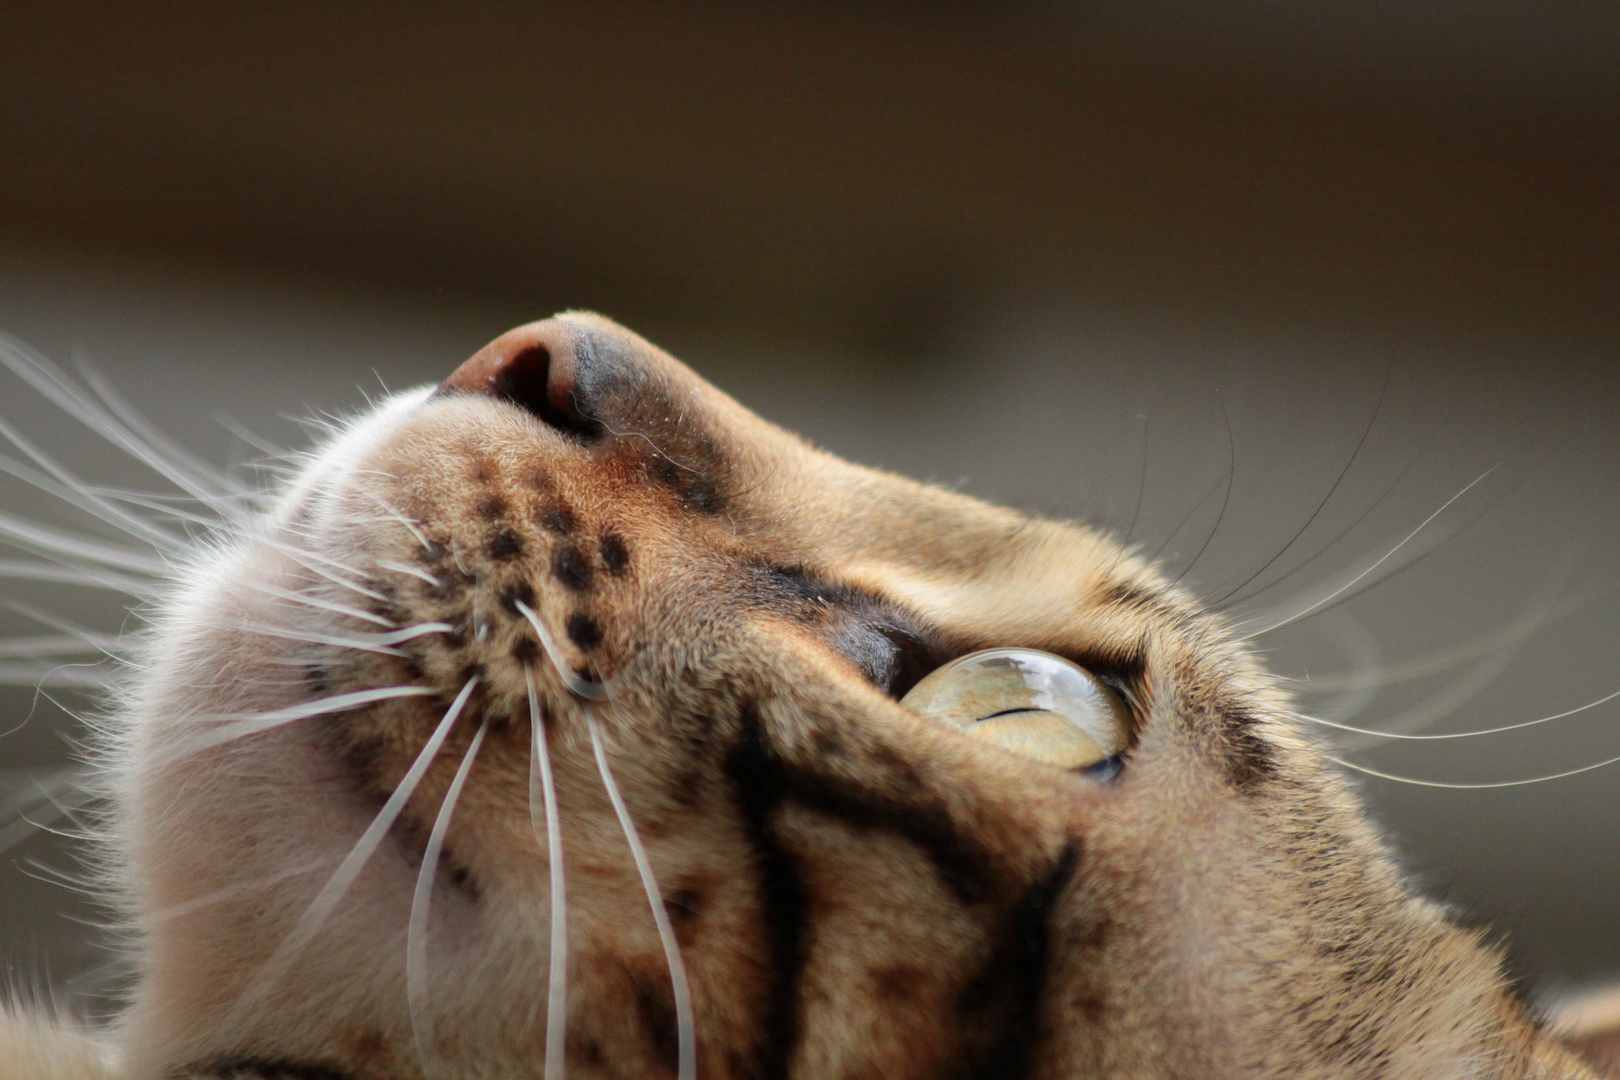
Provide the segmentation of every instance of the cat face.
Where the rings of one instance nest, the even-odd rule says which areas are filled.
[[[754,416],[657,349],[607,320],[573,313],[504,335],[431,390],[394,398],[338,436],[290,486],[262,534],[205,556],[159,622],[127,720],[125,803],[131,878],[146,930],[142,980],[125,1031],[136,1076],[541,1076],[549,1057],[574,1077],[915,1077],[1523,1075],[1533,1057],[1574,1074],[1505,993],[1496,958],[1402,883],[1350,794],[1284,720],[1284,701],[1219,623],[1106,538],[844,463]],[[1120,744],[1105,768],[1067,768],[900,704],[920,679],[965,655],[997,647],[1052,653],[1095,677],[1121,709]]]

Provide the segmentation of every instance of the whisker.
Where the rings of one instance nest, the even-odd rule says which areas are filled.
[[[1524,729],[1574,716],[1605,704],[1620,697],[1620,689],[1576,707],[1543,717],[1490,728],[1464,732],[1446,733],[1412,733],[1366,729],[1291,711],[1285,714],[1301,721],[1354,734],[1393,740],[1416,741],[1435,741],[1477,737]]]
[[[386,618],[359,608],[312,596],[296,591],[283,589],[260,582],[251,582],[251,586],[254,590],[270,596],[311,607],[353,617],[383,627],[394,628],[397,624]]]
[[[71,808],[93,802],[99,794],[86,785],[87,775],[79,768],[67,768],[47,777],[30,777],[34,791],[28,796],[12,800],[16,819],[0,830],[0,854],[40,831],[51,831],[49,826],[62,817],[68,816]],[[42,809],[46,808],[43,818],[29,817]]]
[[[393,520],[408,530],[418,541],[425,550],[432,550],[432,545],[420,530],[417,525],[408,519],[400,512],[374,493],[367,491],[363,493],[373,501]],[[388,479],[393,480],[398,478],[389,475]]]
[[[318,644],[322,644],[399,657],[408,655],[394,646],[421,636],[452,631],[453,627],[440,621],[418,624],[387,633],[359,635],[335,635],[258,623],[241,625],[238,629],[267,636]]]
[[[423,569],[399,561],[378,559],[376,565],[380,568],[394,571],[418,578],[436,587],[442,584],[440,579]]]
[[[63,664],[52,666],[9,663],[0,663],[0,685],[40,688],[106,690],[115,687],[115,679],[110,672],[96,664]]]
[[[1491,782],[1443,782],[1403,776],[1389,773],[1324,754],[1325,759],[1350,770],[1384,780],[1422,787],[1456,790],[1483,790],[1515,787],[1563,779],[1605,767],[1620,762],[1620,755],[1583,766],[1555,773],[1525,779]]]
[[[1315,522],[1334,496],[1361,454],[1382,410],[1390,385],[1394,364],[1393,359],[1386,364],[1383,383],[1372,413],[1353,450],[1326,493],[1303,523],[1282,547],[1240,583],[1212,602],[1211,607],[1228,603],[1287,554]]]
[[[346,574],[364,578],[365,572],[310,550],[270,539],[261,539],[260,541],[287,556],[305,568],[334,583],[373,599],[386,602],[392,599],[385,594],[362,585],[342,575]]]
[[[281,460],[290,457],[293,452],[284,447],[280,447],[261,436],[227,414],[217,411],[213,416],[214,421],[242,442],[273,460]]]
[[[434,696],[437,692],[434,688],[414,685],[400,685],[337,694],[279,709],[235,717],[223,716],[207,716],[188,718],[189,723],[212,723],[218,726],[182,740],[162,755],[154,757],[150,766],[154,772],[160,771],[181,758],[282,725],[311,717],[339,713],[379,702],[398,698]]]
[[[259,538],[258,542],[288,557],[309,572],[324,578],[332,584],[377,601],[389,602],[392,597],[363,585],[327,568],[333,565],[348,573],[362,573],[352,567],[348,567],[311,551],[269,538]],[[324,568],[319,563],[328,563]]]
[[[50,582],[109,590],[140,599],[147,599],[155,594],[153,583],[110,571],[77,567],[65,563],[12,559],[0,559],[0,578]]]
[[[425,997],[428,984],[428,963],[427,948],[431,898],[444,841],[452,814],[489,726],[487,715],[472,740],[447,790],[431,831],[417,876],[407,928],[406,981],[408,1010],[418,1057],[424,1072],[428,1071],[429,1056],[424,1045],[423,1034],[428,1022]]]
[[[1331,592],[1290,615],[1279,616],[1271,620],[1260,619],[1240,628],[1240,640],[1248,640],[1296,622],[1325,607],[1338,597],[1356,586],[1404,548],[1436,519],[1471,490],[1494,472],[1498,467],[1494,466],[1478,476],[1449,498],[1385,553]]]
[[[75,635],[64,634],[47,636],[0,638],[0,658],[13,658],[36,659],[61,654],[76,655],[88,652],[108,652],[116,646],[116,638],[104,635],[82,637]]]
[[[218,529],[228,524],[241,524],[224,522],[219,516],[212,517],[174,505],[176,501],[147,493],[95,485],[86,488],[104,498],[145,508],[182,522],[186,522],[209,529]]]
[[[549,751],[541,719],[537,688],[532,669],[525,665],[530,711],[533,753],[530,777],[530,805],[531,827],[539,839],[540,825],[536,812],[536,778],[543,789],[546,840],[549,864],[551,917],[544,1080],[563,1080],[565,1064],[565,1045],[567,1022],[567,953],[568,949],[566,880],[559,814]]]
[[[586,705],[584,711],[599,772],[629,846],[650,905],[669,969],[675,1003],[678,1037],[678,1080],[695,1080],[696,1070],[695,1028],[690,990],[683,959],[648,856],[612,775],[592,705]]]
[[[12,459],[0,457],[0,468],[14,476],[32,484],[116,528],[159,548],[175,552],[184,546],[185,539],[165,531],[142,517],[96,494],[90,487],[5,421],[0,418],[0,436],[19,449],[48,476],[31,479],[33,472]]]
[[[1374,674],[1312,675],[1307,679],[1286,679],[1296,691],[1327,693],[1404,683],[1438,674],[1484,658],[1493,653],[1520,645],[1561,616],[1583,609],[1587,603],[1570,601],[1557,605],[1535,606],[1496,629],[1406,662],[1385,664]]]
[[[548,659],[558,675],[575,695],[590,701],[607,701],[607,692],[603,684],[582,678],[567,666],[555,641],[536,612],[521,600],[514,600],[516,607],[536,631]]]
[[[1197,565],[1218,533],[1229,507],[1233,491],[1236,470],[1235,439],[1229,413],[1224,400],[1217,387],[1216,393],[1224,422],[1228,446],[1228,465],[1222,502],[1214,524],[1195,555],[1175,577],[1172,583],[1180,583]]]
[[[247,1010],[275,984],[324,925],[377,849],[412,795],[465,707],[479,681],[475,676],[466,682],[391,795],[315,898],[311,901],[286,937],[262,966],[249,986],[228,1011],[220,1026],[225,1031],[237,1031]]]
[[[0,335],[0,362],[35,390],[100,437],[180,488],[206,501],[212,501],[218,493],[209,490],[198,478],[187,474],[184,466],[191,456],[154,431],[138,413],[107,387],[99,375],[81,362],[81,372],[94,389],[100,383],[107,394],[100,403],[41,354],[7,335]],[[146,441],[140,429],[149,432],[163,448]],[[165,459],[165,448],[176,455],[178,460]],[[226,486],[225,492],[237,491],[235,486]]]
[[[85,383],[145,452],[138,456],[184,490],[194,487],[210,487],[211,491],[190,493],[212,506],[218,504],[220,495],[241,495],[243,486],[232,477],[182,447],[156,428],[96,369],[80,357],[75,363]]]
[[[5,513],[0,513],[0,538],[53,560],[60,556],[69,556],[112,567],[157,576],[167,575],[169,568],[162,560],[136,550],[98,541],[81,534],[70,533]]]

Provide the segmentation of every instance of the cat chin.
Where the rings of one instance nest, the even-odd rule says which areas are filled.
[[[432,395],[436,387],[426,385],[383,397],[368,411],[343,423],[307,456],[306,464],[286,486],[271,513],[272,522],[284,525],[298,524],[306,518],[311,504],[324,491],[330,491],[339,486],[344,477],[350,475]]]

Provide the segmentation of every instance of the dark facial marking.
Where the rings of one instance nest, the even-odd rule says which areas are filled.
[[[1226,771],[1231,784],[1241,792],[1250,793],[1277,775],[1278,769],[1274,748],[1256,731],[1259,722],[1252,714],[1235,703],[1227,701],[1216,708],[1221,727],[1219,734],[1226,753]]]
[[[690,947],[695,938],[705,900],[704,894],[694,887],[682,887],[665,900],[665,906],[679,944],[684,948]]]
[[[448,550],[445,545],[437,541],[430,541],[417,551],[417,557],[419,561],[429,566],[435,566],[443,562],[448,556]]]
[[[901,697],[934,668],[967,649],[945,640],[944,635],[908,610],[870,590],[828,581],[807,568],[764,563],[751,567],[754,601],[817,629],[833,648],[850,660],[872,684],[894,697]]]
[[[1101,604],[1132,608],[1143,611],[1154,611],[1163,607],[1163,601],[1155,592],[1130,582],[1117,582],[1105,588],[1099,597]]]
[[[1042,1007],[1048,980],[1052,911],[1080,861],[1080,842],[1071,839],[1050,871],[1033,883],[1005,914],[991,957],[959,995],[960,1029],[965,1033],[964,1062],[957,1074],[967,1080],[1019,1080],[1032,1074],[1043,1035]]]
[[[498,496],[491,496],[481,501],[476,508],[477,514],[486,520],[494,520],[503,516],[508,511],[508,506],[505,500]]]
[[[521,581],[507,588],[500,594],[500,603],[503,609],[513,616],[520,616],[519,603],[534,609],[535,596],[532,586],[526,581]]]
[[[716,515],[724,511],[726,502],[725,496],[706,472],[695,470],[660,451],[653,454],[647,465],[648,475],[658,483],[673,492],[683,507],[707,515]]]
[[[599,623],[591,616],[584,613],[575,613],[569,616],[565,625],[565,631],[570,640],[581,649],[587,651],[593,650],[601,643],[602,633]]]
[[[489,558],[498,561],[509,561],[519,556],[523,550],[523,540],[516,532],[509,528],[502,528],[492,535],[486,543],[485,550]]]
[[[895,762],[898,766],[892,787],[914,794],[914,801],[904,802],[840,777],[814,773],[804,769],[784,766],[779,772],[783,798],[834,817],[857,829],[879,829],[903,837],[927,855],[944,885],[964,904],[973,905],[989,899],[995,891],[994,872],[998,860],[968,837],[941,805],[929,798],[923,784],[904,762]]]
[[[554,558],[552,569],[554,577],[566,588],[575,592],[583,592],[591,587],[593,574],[591,565],[587,557],[579,547],[573,544],[563,544],[557,551]]]
[[[578,526],[577,516],[572,509],[562,503],[553,503],[542,508],[537,516],[540,524],[549,531],[563,535],[571,534]]]
[[[611,575],[620,575],[628,568],[630,560],[629,548],[621,535],[613,530],[604,530],[600,537],[599,548],[602,564]]]
[[[350,1074],[321,1065],[254,1058],[241,1058],[185,1068],[179,1074],[201,1080],[352,1080]]]
[[[749,704],[740,717],[741,731],[737,744],[726,757],[724,768],[752,850],[759,908],[771,960],[764,968],[776,976],[760,1008],[759,1032],[749,1075],[757,1080],[785,1080],[800,1036],[800,984],[808,959],[807,929],[809,914],[809,897],[793,859],[776,838],[773,820],[785,792],[781,777],[786,767],[768,744],[757,708]]]
[[[671,1075],[678,1069],[678,1036],[671,988],[667,982],[655,989],[637,980],[635,998],[637,1015],[658,1060]]]

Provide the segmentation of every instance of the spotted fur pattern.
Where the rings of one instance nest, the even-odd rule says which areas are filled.
[[[838,460],[754,416],[650,344],[602,318],[573,313],[506,334],[437,389],[399,396],[344,430],[288,488],[258,535],[200,555],[148,640],[139,687],[122,717],[120,797],[129,886],[141,918],[140,983],[116,1034],[122,1076],[249,1080],[403,1080],[421,1077],[540,1077],[546,1054],[551,849],[534,803],[537,729],[554,773],[568,894],[566,1066],[576,1080],[673,1075],[681,1047],[670,968],[635,864],[593,756],[593,722],[650,861],[690,984],[698,1075],[708,1080],[811,1078],[1588,1077],[1531,1022],[1490,948],[1408,887],[1347,786],[1286,719],[1285,699],[1229,631],[1141,560],[1085,526],[1039,520]],[[1134,714],[1133,740],[1114,779],[1062,772],[931,724],[896,702],[922,675],[953,658],[989,646],[1030,646],[1073,659],[1119,690]],[[276,723],[305,703],[396,686],[411,694]],[[398,815],[362,866],[349,857],[370,824],[397,802]]]

